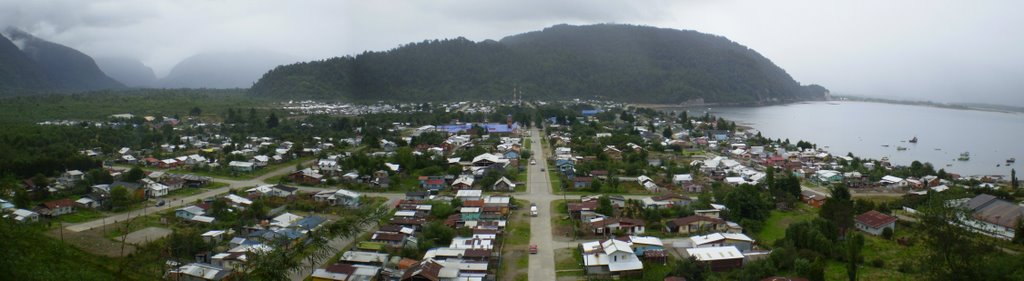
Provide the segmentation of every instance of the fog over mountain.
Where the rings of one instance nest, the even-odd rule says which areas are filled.
[[[165,76],[181,61],[196,54],[261,49],[297,57],[293,62],[325,59],[374,51],[382,51],[427,38],[466,38],[474,41],[497,40],[509,34],[561,24],[582,25],[601,23],[622,23],[698,31],[723,36],[754,49],[784,68],[794,77],[828,86],[833,93],[904,99],[1024,105],[1024,63],[1024,18],[1018,15],[1024,4],[1019,1],[885,0],[841,1],[785,0],[775,1],[549,1],[535,0],[513,1],[395,1],[379,2],[311,0],[298,5],[283,2],[230,0],[220,1],[188,0],[162,0],[144,1],[110,0],[83,1],[65,0],[0,0],[0,26],[17,26],[41,38],[65,45],[97,57],[126,57],[138,59],[153,69],[158,77]]]
[[[157,86],[167,88],[248,88],[267,71],[279,65],[295,62],[297,58],[274,52],[255,50],[248,50],[237,52],[226,52],[198,54],[187,58],[176,65],[167,76],[160,79]]]
[[[99,67],[110,77],[130,87],[142,88],[153,87],[157,85],[157,79],[152,68],[145,65],[140,61],[136,59],[121,57],[99,57],[95,59]]]
[[[0,91],[21,90],[47,90],[86,91],[90,90],[122,88],[124,85],[106,75],[99,68],[91,57],[75,49],[35,37],[31,34],[16,28],[8,28],[3,31],[4,41],[3,45],[5,61],[0,61],[4,68],[11,68],[15,71],[3,74],[2,80],[15,80],[26,79],[23,83],[18,81],[0,87]],[[15,46],[21,54],[15,52],[11,45]]]

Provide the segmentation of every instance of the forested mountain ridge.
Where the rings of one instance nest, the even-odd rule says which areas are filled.
[[[5,36],[0,33],[0,96],[9,91],[17,91],[29,89],[45,89],[49,88],[46,75],[40,67],[20,50],[16,45]]]
[[[40,68],[45,75],[48,83],[43,89],[50,88],[62,90],[82,91],[102,89],[123,88],[123,84],[109,77],[101,70],[90,56],[72,48],[38,38],[28,33],[15,28],[8,28],[5,32],[11,41],[18,45],[23,54],[35,62],[36,67]]]
[[[593,97],[631,102],[676,103],[701,98],[707,102],[748,103],[821,99],[828,90],[816,85],[802,86],[779,67],[753,50],[722,37],[691,31],[627,25],[603,24],[584,26],[557,25],[543,30],[511,36],[495,41],[474,42],[464,38],[426,41],[404,45],[384,52],[365,52],[356,56],[349,56],[277,67],[265,74],[250,90],[254,95],[293,98],[414,101],[511,98],[512,88],[517,86],[525,98],[546,99],[589,98]]]

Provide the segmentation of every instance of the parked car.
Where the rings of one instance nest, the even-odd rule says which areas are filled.
[[[166,201],[162,199],[163,200],[158,201],[155,206],[159,207],[165,205],[166,203]]]
[[[531,255],[532,254],[537,254],[538,250],[538,246],[535,244],[531,244],[529,250]]]
[[[530,213],[531,211],[531,216],[535,217],[538,216],[538,209],[535,203],[533,204],[531,204]]]

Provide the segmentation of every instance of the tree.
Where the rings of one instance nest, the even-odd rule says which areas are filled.
[[[137,167],[133,167],[133,168],[128,170],[122,177],[122,180],[126,182],[137,182],[144,178],[145,176],[144,172],[141,168]]]
[[[272,112],[268,117],[266,121],[266,127],[269,128],[276,128],[279,124],[279,120],[275,113]]]
[[[444,224],[442,220],[436,220],[427,224],[422,231],[424,240],[433,242],[436,245],[449,245],[456,234],[456,230]]]
[[[111,183],[115,180],[106,170],[100,169],[91,169],[86,175],[86,180],[88,183],[93,185],[98,184],[107,184]]]
[[[455,208],[451,204],[444,202],[432,202],[431,215],[435,218],[439,220],[445,220],[449,216],[455,212]]]
[[[673,133],[670,127],[666,127],[662,132],[662,136],[666,138],[672,138]]]
[[[608,216],[614,216],[614,207],[610,199],[607,195],[600,197],[598,203],[599,203],[598,207],[596,211],[601,214]]]
[[[831,187],[830,189],[832,196],[824,203],[819,212],[819,216],[824,219],[833,222],[839,228],[839,235],[843,235],[853,226],[854,206],[849,190],[845,185],[839,184]]]
[[[857,281],[857,268],[859,261],[863,258],[861,255],[861,251],[864,245],[864,238],[862,234],[858,233],[855,233],[847,238],[846,245],[847,272],[850,281]]]
[[[1011,169],[1011,186],[1012,190],[1016,191],[1019,187],[1019,182],[1016,176],[1016,173],[1015,168],[1013,169]]]
[[[893,228],[886,227],[888,228],[884,228],[882,232],[882,237],[887,240],[891,240],[894,234]]]
[[[26,190],[19,188],[15,190],[15,194],[13,200],[14,204],[19,208],[25,209],[29,208],[31,204],[31,200]]]
[[[40,173],[37,173],[31,180],[33,184],[34,185],[38,188],[47,187],[51,184],[48,178],[44,175]]]
[[[742,219],[749,219],[755,221],[762,221],[767,218],[772,208],[773,204],[769,197],[759,188],[753,185],[747,184],[743,184],[728,192],[725,198],[725,204],[729,210],[730,219],[738,221],[742,221]]]
[[[110,198],[111,202],[111,207],[114,211],[118,211],[122,210],[128,206],[131,202],[130,194],[127,189],[123,186],[118,185],[112,188],[110,192],[111,196]]]
[[[199,116],[202,112],[202,110],[197,106],[195,107],[194,107],[189,111],[189,115],[192,116]]]
[[[928,251],[921,263],[923,272],[927,272],[933,280],[985,280],[981,265],[985,265],[985,256],[993,251],[992,247],[985,244],[982,240],[976,239],[976,234],[962,227],[964,218],[971,218],[971,213],[965,209],[948,207],[947,200],[955,199],[954,194],[936,193],[938,194],[929,194],[929,199],[918,207],[918,216],[922,230],[921,237]]]

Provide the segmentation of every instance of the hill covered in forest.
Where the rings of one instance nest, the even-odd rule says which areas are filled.
[[[623,101],[657,103],[676,103],[700,99],[706,102],[733,103],[750,103],[822,99],[828,90],[818,85],[801,85],[782,69],[755,51],[722,37],[693,31],[617,24],[601,24],[584,26],[558,25],[538,31],[505,37],[499,41],[488,40],[476,42],[463,38],[426,41],[404,45],[391,50],[281,66],[266,73],[250,90],[253,95],[281,98],[339,99],[361,101],[387,100],[414,101],[511,98],[513,87],[517,87],[526,99],[600,98]]]
[[[41,39],[21,30],[14,28],[9,28],[4,31],[4,37],[0,39],[0,57],[4,58],[0,63],[0,68],[13,70],[0,72],[0,92],[7,91],[26,91],[51,90],[82,91],[104,89],[123,88],[124,85],[106,75],[97,65],[91,57],[79,51],[69,47]]]

